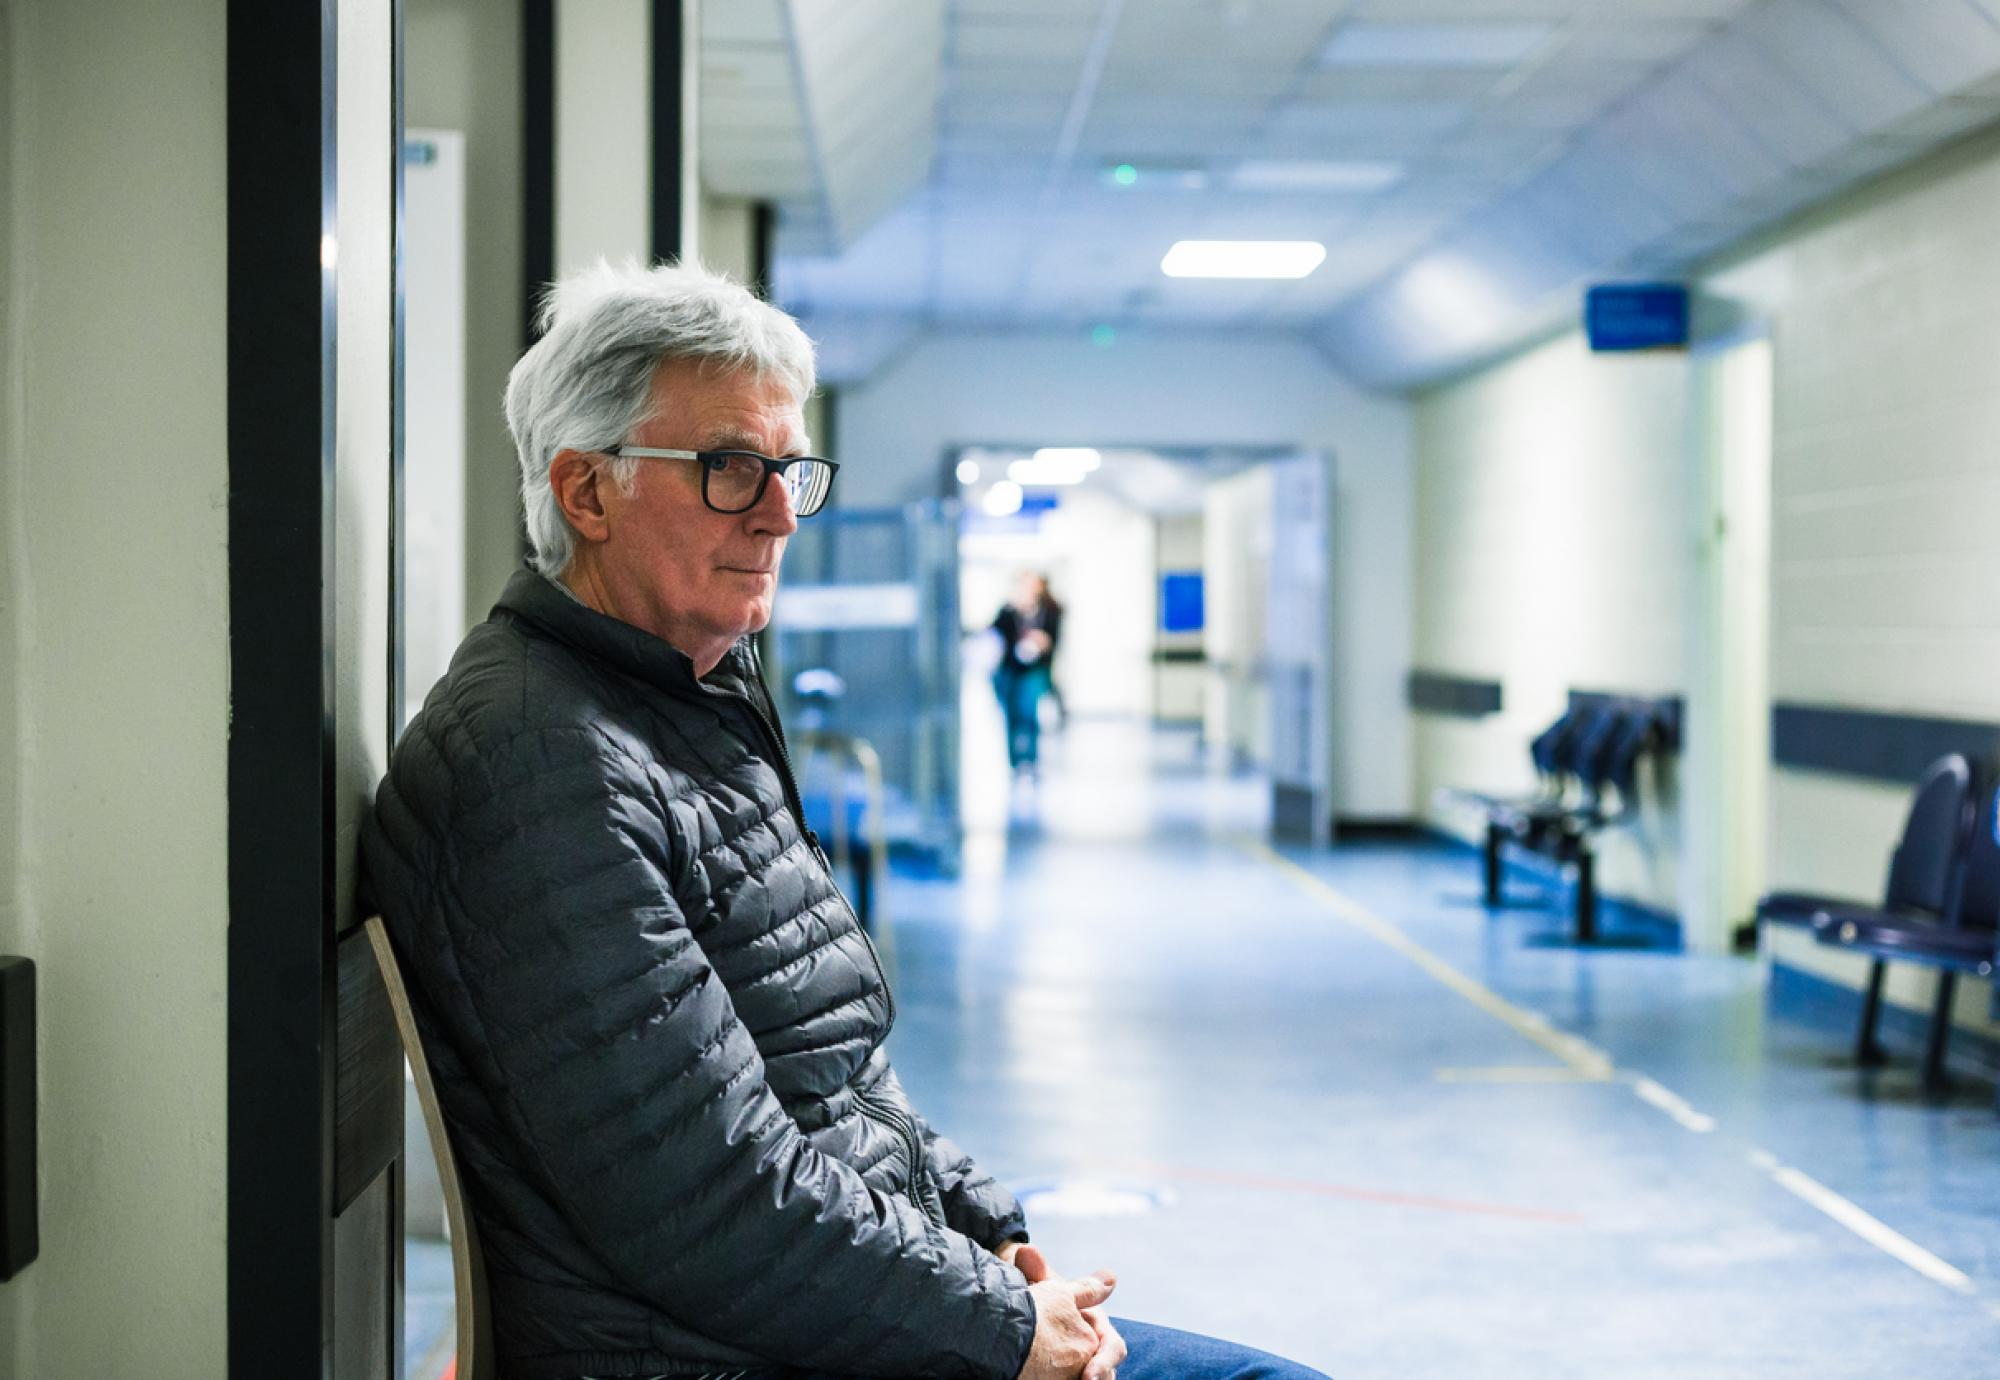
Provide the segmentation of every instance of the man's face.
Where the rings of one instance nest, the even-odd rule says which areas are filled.
[[[608,573],[635,598],[635,620],[693,656],[705,644],[730,642],[769,623],[783,548],[798,525],[784,483],[771,480],[753,508],[738,514],[718,514],[702,502],[702,465],[692,460],[641,459],[629,497],[607,483],[602,492],[611,527],[601,555]],[[637,429],[627,442],[638,446],[695,450],[746,449],[779,459],[806,453],[802,411],[781,381],[693,360],[669,360],[656,372],[652,390],[654,420]]]

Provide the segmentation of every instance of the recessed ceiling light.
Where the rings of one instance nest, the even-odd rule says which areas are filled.
[[[1325,161],[1301,160],[1253,160],[1240,161],[1229,177],[1233,188],[1244,191],[1301,192],[1364,192],[1380,190],[1403,180],[1404,166],[1397,162],[1369,160]]]
[[[1557,26],[1544,21],[1498,20],[1394,23],[1355,22],[1342,25],[1320,55],[1320,65],[1332,67],[1371,66],[1506,67],[1523,60],[1544,43]]]
[[[1180,278],[1297,279],[1308,275],[1325,259],[1325,247],[1317,242],[1265,240],[1239,241],[1183,240],[1175,243],[1161,261],[1161,270],[1166,276]]]

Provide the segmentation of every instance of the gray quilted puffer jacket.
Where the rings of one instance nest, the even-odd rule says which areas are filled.
[[[1025,1284],[988,1249],[1025,1232],[1017,1203],[912,1109],[881,1048],[895,1012],[877,957],[807,831],[770,699],[747,639],[699,682],[687,657],[648,633],[590,610],[538,574],[516,574],[489,620],[471,633],[396,750],[362,841],[367,884],[402,957],[484,1248],[504,1380],[803,1369],[847,1375],[1015,1378],[1031,1345],[1036,1313]]]

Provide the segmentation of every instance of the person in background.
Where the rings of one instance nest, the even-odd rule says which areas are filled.
[[[1060,638],[1063,607],[1052,595],[1045,575],[1026,571],[1018,577],[1013,599],[1001,608],[992,625],[1002,641],[1002,655],[993,679],[1006,719],[1009,763],[1015,772],[1033,776],[1038,771],[1040,702],[1053,689],[1051,663]]]

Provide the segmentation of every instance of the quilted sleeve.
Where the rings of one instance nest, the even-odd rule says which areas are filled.
[[[951,1141],[937,1134],[918,1114],[917,1121],[922,1134],[927,1163],[938,1184],[949,1226],[991,1250],[1008,1240],[1029,1240],[1024,1213],[1011,1192],[978,1166],[968,1154]]]
[[[663,781],[582,729],[535,732],[454,766],[453,801],[437,885],[457,972],[438,975],[464,992],[476,1073],[574,1229],[625,1285],[692,1329],[785,1365],[857,1375],[919,1375],[1014,1380],[1031,1344],[1036,1315],[1023,1281],[960,1231],[935,1227],[908,1201],[872,1190],[849,1165],[813,1150],[767,1086],[759,1053],[676,904]]]

